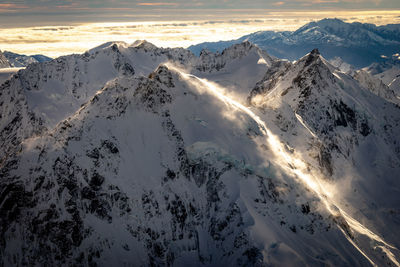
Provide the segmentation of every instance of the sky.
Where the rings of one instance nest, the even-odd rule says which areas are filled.
[[[400,23],[400,0],[244,0],[161,0],[157,1],[145,0],[22,0],[8,1],[0,0],[0,49],[25,54],[45,54],[53,57],[73,53],[80,53],[108,41],[124,41],[131,44],[138,39],[145,39],[159,46],[184,47],[201,42],[234,39],[253,32],[263,30],[294,30],[310,21],[330,17],[336,17],[349,22],[356,21],[372,23],[379,25],[391,23]]]
[[[27,26],[42,26],[52,24],[67,24],[89,22],[148,21],[201,19],[205,17],[213,17],[214,19],[219,17],[241,15],[245,12],[251,13],[257,11],[322,11],[343,11],[392,10],[400,10],[400,0],[11,0],[0,0],[0,26],[4,27]]]

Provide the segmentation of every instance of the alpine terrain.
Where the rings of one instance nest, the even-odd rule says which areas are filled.
[[[1,51],[0,52],[0,68],[6,68],[11,67],[11,66],[7,59]]]
[[[50,59],[52,58],[42,55],[34,55],[30,56],[24,55],[19,54],[8,51],[4,51],[3,53],[4,57],[8,60],[9,64],[13,67],[25,67],[33,63],[44,62],[52,60]]]
[[[199,54],[202,49],[207,49],[211,51],[221,51],[233,44],[245,41],[250,41],[274,56],[291,60],[297,60],[306,53],[317,47],[326,58],[330,60],[336,57],[340,57],[346,62],[358,68],[365,67],[373,63],[385,62],[387,57],[399,53],[400,39],[400,24],[391,24],[379,26],[372,24],[355,22],[351,23],[347,23],[339,19],[329,19],[311,22],[294,31],[260,31],[246,35],[235,40],[215,42],[207,42],[191,46],[189,49],[196,54]]]
[[[116,42],[106,43],[83,54],[65,56],[49,61],[29,64],[0,85],[0,266],[7,266],[244,266],[400,266],[400,106],[386,84],[377,88],[373,75],[364,70],[357,79],[354,73],[347,73],[329,63],[316,48],[295,62],[278,59],[247,41],[232,45],[220,53],[203,50],[198,56],[184,48],[159,48],[144,40],[130,44]]]

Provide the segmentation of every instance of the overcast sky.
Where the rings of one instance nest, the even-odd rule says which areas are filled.
[[[149,0],[32,0],[0,0],[0,22],[4,28],[12,24],[17,25],[30,24],[45,24],[49,22],[59,21],[66,22],[102,21],[106,20],[111,21],[146,20],[175,19],[192,19],[195,15],[197,20],[200,16],[216,17],[223,14],[229,10],[232,14],[241,13],[246,9],[261,10],[329,10],[387,10],[400,9],[400,0],[280,0],[174,0],[172,1],[164,0],[157,1]],[[182,9],[187,10],[182,13]]]
[[[107,11],[127,11],[130,9],[150,9],[155,7],[172,8],[211,8],[235,9],[237,8],[278,9],[318,9],[322,8],[349,9],[387,9],[400,8],[400,0],[175,0],[171,1],[165,0],[158,1],[148,0],[133,0],[129,1],[125,0],[20,0],[8,1],[0,0],[2,12],[24,12],[28,13],[37,12],[44,12],[48,13],[59,12],[69,12],[98,10],[98,12]]]

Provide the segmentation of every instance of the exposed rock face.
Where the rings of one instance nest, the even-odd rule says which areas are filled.
[[[249,43],[234,46],[220,54],[204,53],[199,59],[185,49],[161,49],[143,40],[131,46],[121,43],[108,43],[80,55],[62,57],[49,62],[33,64],[2,85],[0,99],[1,117],[0,208],[0,263],[6,265],[146,265],[184,266],[188,264],[247,266],[273,265],[278,263],[295,264],[365,265],[370,263],[353,244],[361,247],[371,260],[380,264],[393,263],[388,254],[376,249],[376,244],[388,249],[397,257],[398,252],[375,238],[359,232],[339,204],[346,203],[358,212],[364,211],[365,189],[377,185],[372,179],[374,172],[359,185],[353,185],[360,193],[351,197],[343,196],[336,202],[303,180],[297,170],[302,170],[295,157],[301,153],[300,161],[308,165],[309,173],[319,173],[316,182],[323,183],[330,179],[333,187],[341,183],[340,162],[355,163],[352,175],[363,175],[356,169],[362,162],[358,156],[371,138],[381,145],[376,154],[391,157],[400,153],[395,138],[399,132],[399,115],[396,106],[372,94],[347,75],[338,73],[314,50],[295,64],[273,58]],[[387,232],[398,229],[392,217],[380,217],[386,228],[376,219],[387,211],[378,210],[376,214],[369,214],[367,224],[397,247],[399,241],[386,236]],[[235,74],[243,72],[243,66],[250,69],[244,85],[253,87],[239,92],[239,96],[247,92],[248,98],[234,99],[222,86],[230,81],[231,91],[241,87]],[[386,207],[395,207],[396,197],[393,193],[399,185],[390,175],[380,181],[388,197]],[[381,172],[398,171],[398,158],[390,158],[391,170],[386,163],[377,162]],[[368,200],[377,203],[379,194],[372,194]],[[272,142],[273,135],[278,136],[280,142]],[[394,191],[387,190],[389,181]],[[356,102],[353,95],[360,94]]]
[[[11,66],[7,59],[1,51],[0,52],[0,68],[6,68],[11,67]]]

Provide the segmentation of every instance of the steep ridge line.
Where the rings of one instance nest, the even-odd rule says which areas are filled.
[[[377,266],[349,235],[347,227],[356,232],[367,237],[372,241],[370,246],[374,245],[373,249],[380,248],[392,262],[395,266],[400,266],[400,264],[394,255],[391,250],[398,250],[397,248],[387,243],[379,236],[352,217],[337,205],[328,192],[324,188],[316,174],[310,173],[305,162],[298,157],[293,156],[287,152],[285,148],[277,137],[269,130],[264,121],[251,110],[238,102],[227,96],[222,92],[226,91],[221,86],[207,80],[185,72],[172,64],[166,63],[165,66],[179,74],[185,80],[196,86],[199,86],[193,80],[197,81],[205,88],[224,102],[248,114],[257,124],[271,148],[277,161],[288,163],[281,165],[283,169],[295,177],[300,179],[305,185],[313,191],[322,202],[331,215],[337,220],[337,224],[347,239],[373,266]]]

